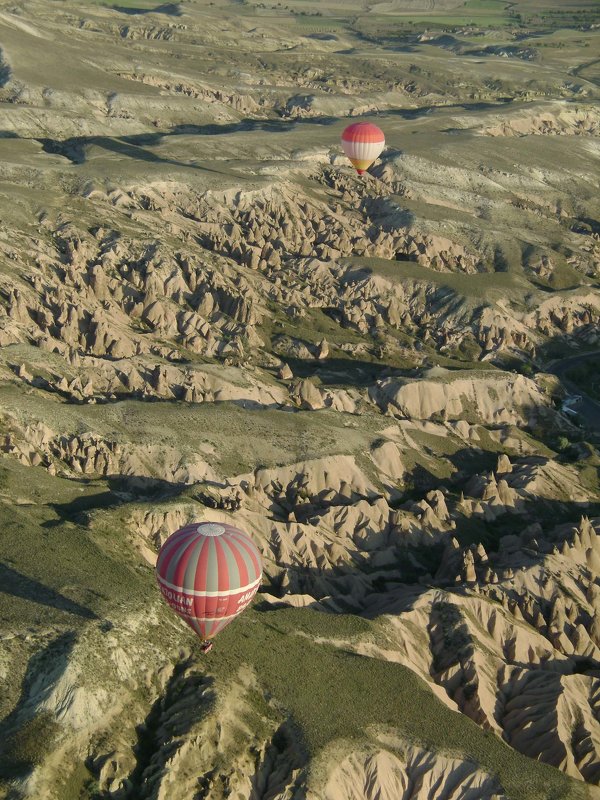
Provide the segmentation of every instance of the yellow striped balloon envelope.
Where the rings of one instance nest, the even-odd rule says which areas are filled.
[[[260,552],[248,534],[226,523],[216,522],[201,522],[187,525],[174,533],[166,540],[159,553],[156,568],[156,575],[163,597],[175,612],[204,640],[212,637],[232,621],[248,606],[259,587],[261,581],[262,567]]]
[[[382,152],[385,146],[385,137],[380,128],[370,122],[360,122],[349,125],[342,133],[341,142],[344,152],[356,169],[359,175],[363,174]]]

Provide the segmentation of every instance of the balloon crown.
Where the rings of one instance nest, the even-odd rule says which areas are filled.
[[[199,524],[197,528],[197,532],[205,536],[209,536],[213,537],[220,536],[225,533],[226,529],[222,524],[208,522]]]

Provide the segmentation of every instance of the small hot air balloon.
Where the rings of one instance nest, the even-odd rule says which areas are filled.
[[[259,551],[249,535],[227,523],[213,522],[197,522],[185,526],[171,535],[163,545],[159,553],[156,568],[156,576],[163,596],[172,609],[200,636],[203,642],[203,651],[208,651],[212,645],[210,639],[232,621],[249,605],[261,582],[262,564]]]
[[[385,146],[385,137],[381,129],[369,122],[358,122],[346,127],[342,134],[341,142],[344,152],[356,169],[359,175],[363,174],[382,152]]]

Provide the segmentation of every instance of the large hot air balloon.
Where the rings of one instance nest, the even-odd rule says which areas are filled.
[[[261,556],[256,546],[246,533],[226,523],[214,522],[197,522],[185,526],[174,533],[166,540],[159,553],[156,568],[156,576],[163,596],[172,609],[202,638],[204,651],[211,647],[209,639],[220,631],[248,606],[260,585],[262,570]]]
[[[346,127],[342,134],[341,142],[344,152],[356,169],[361,176],[377,158],[385,147],[385,137],[380,128],[370,122],[358,122]]]

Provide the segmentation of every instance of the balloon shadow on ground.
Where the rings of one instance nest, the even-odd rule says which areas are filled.
[[[0,593],[16,597],[53,608],[87,619],[100,619],[93,611],[68,598],[42,583],[23,574],[3,563],[0,563]]]

